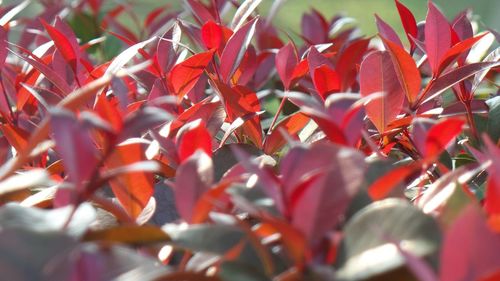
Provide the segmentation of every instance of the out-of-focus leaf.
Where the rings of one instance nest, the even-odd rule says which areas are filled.
[[[375,14],[377,27],[380,35],[398,46],[403,49],[404,47],[399,37],[392,27],[384,21],[377,15],[376,16]]]
[[[248,153],[252,155],[257,156],[261,154],[261,151],[254,146],[246,144],[227,144],[215,150],[213,155],[214,171],[214,180],[219,181],[227,171],[235,165],[239,163],[237,159],[232,151],[231,147],[236,146]]]
[[[195,205],[201,197],[210,187],[213,181],[213,164],[211,158],[204,152],[200,150],[197,150],[178,167],[176,174],[176,178],[174,190],[177,210],[183,219],[189,222],[192,220]]]
[[[93,174],[97,164],[98,159],[97,154],[97,150],[90,135],[90,131],[80,122],[77,121],[73,114],[67,111],[58,109],[54,109],[51,113],[51,128],[56,144],[56,151],[60,154],[70,181],[74,183],[77,189],[81,191],[85,187],[84,182],[90,179]]]
[[[4,228],[2,224],[2,229],[0,232],[0,270],[2,273],[2,279],[9,280],[55,280],[48,278],[46,269],[54,262],[58,262],[58,257],[61,259],[70,252],[77,247],[77,242],[71,237],[59,232],[51,231],[38,231],[21,228]],[[36,220],[31,222],[36,224]]]
[[[235,31],[239,30],[242,27],[246,20],[258,6],[262,1],[263,0],[245,0],[239,7],[233,17],[231,24],[231,28]]]
[[[473,83],[471,90],[474,93],[489,71],[491,69],[486,69],[477,73],[474,78]],[[483,62],[492,62],[499,61],[500,59],[500,47],[497,47],[496,49],[489,54],[484,58]]]
[[[158,39],[155,37],[153,37],[149,39],[131,46],[124,51],[117,55],[110,64],[106,70],[105,75],[114,75],[124,66],[137,55],[138,52],[150,43],[155,41]]]
[[[0,125],[0,129],[10,145],[18,151],[22,151],[27,145],[28,144],[29,134],[24,130],[12,124],[6,123],[7,124],[2,124]]]
[[[82,235],[93,221],[96,219],[96,211],[90,204],[86,203],[81,204],[73,213],[73,206],[68,206],[51,210],[24,207],[14,203],[10,203],[0,208],[0,226],[3,228],[8,228],[25,229],[42,233],[43,232],[50,232],[61,231],[71,215],[71,220],[66,228],[67,233],[73,236],[78,237]]]
[[[144,208],[147,204],[153,194],[153,175],[148,172],[132,172],[130,173],[122,174],[109,182],[113,192],[123,207],[129,215],[135,218],[140,215]],[[133,164],[145,160],[143,144],[136,142],[129,142],[116,146],[114,151],[106,161],[106,167],[109,169],[113,169],[124,166]]]
[[[12,192],[18,191],[34,187],[38,187],[40,185],[47,183],[49,179],[48,173],[43,169],[34,169],[28,171],[24,173],[20,173],[16,175],[10,177],[0,182],[0,196],[2,196]]]
[[[21,2],[11,9],[0,18],[0,26],[4,27],[5,26],[18,14],[21,12],[30,4],[31,0],[26,0],[22,2]]]
[[[170,229],[167,227],[162,227],[168,235],[169,234],[174,245],[194,251],[198,251],[222,255],[242,241],[246,239],[245,234],[240,228],[228,225],[221,225],[200,224],[196,225],[192,225],[186,229]]]
[[[498,262],[500,259],[500,253],[498,250],[500,247],[500,235],[492,231],[489,227],[483,214],[476,205],[471,205],[464,210],[451,227],[447,229],[445,234],[441,253],[440,268],[440,280],[444,281],[471,280],[480,280],[499,270],[500,266]]]
[[[346,225],[344,229],[344,238],[341,244],[337,263],[340,268],[336,276],[343,280],[365,280],[377,276],[387,280],[397,272],[399,268],[405,264],[405,258],[391,241],[397,242],[403,250],[417,257],[436,258],[441,240],[441,234],[439,226],[432,217],[426,215],[405,201],[397,199],[387,199],[383,201],[375,202],[358,212]],[[411,221],[411,228],[407,223]]]
[[[352,198],[362,185],[365,168],[363,156],[356,150],[326,143],[312,145],[309,149],[299,146],[292,148],[287,156],[283,161],[282,173],[286,179],[283,186],[292,216],[292,224],[303,232],[310,244],[317,243],[325,233],[332,229],[340,221]]]
[[[170,238],[161,228],[155,226],[147,225],[139,226],[125,225],[123,226],[119,226],[112,228],[88,232],[81,238],[85,241],[105,241],[109,242],[120,243],[137,246],[171,241]]]
[[[496,96],[486,101],[487,106],[488,105],[489,109],[486,126],[485,130],[494,143],[498,142],[500,138],[500,97]]]
[[[0,25],[0,64],[2,64],[3,65],[8,54],[7,45],[8,34],[4,27]]]
[[[84,278],[88,280],[102,281],[111,280],[130,281],[139,279],[144,280],[156,280],[160,276],[167,274],[169,271],[167,267],[158,266],[156,259],[142,255],[136,250],[117,245],[110,245],[94,243],[81,243],[78,247],[72,249],[71,254],[65,257],[55,258],[44,268],[45,280],[76,280]]]

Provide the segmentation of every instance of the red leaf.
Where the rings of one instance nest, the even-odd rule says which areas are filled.
[[[495,67],[500,66],[500,61],[494,61],[492,62],[483,62],[470,64],[460,67],[449,72],[437,78],[427,92],[426,91],[422,104],[436,97],[442,93],[456,84],[474,75],[483,71],[488,70]]]
[[[425,158],[429,160],[439,156],[446,148],[450,142],[456,138],[462,131],[462,128],[465,122],[463,120],[455,119],[448,119],[437,124],[432,127],[429,131],[426,139]]]
[[[375,13],[377,27],[379,32],[381,36],[392,42],[396,44],[403,49],[404,49],[403,45],[399,37],[392,27],[389,25],[384,21],[376,14]]]
[[[475,37],[469,38],[456,44],[445,53],[439,64],[439,69],[438,67],[437,75],[441,74],[447,67],[451,64],[460,56],[467,51],[476,43],[488,33],[486,33]]]
[[[285,90],[289,90],[293,79],[293,75],[295,70],[298,63],[298,58],[297,53],[295,47],[292,42],[290,42],[280,49],[276,55],[275,59],[276,69],[279,75],[284,86]]]
[[[404,29],[411,46],[411,51],[413,52],[415,50],[416,46],[412,38],[418,38],[418,30],[415,18],[411,11],[397,0],[395,0],[395,1],[403,26]]]
[[[292,80],[291,84],[292,84],[297,80],[301,78],[306,75],[309,71],[309,66],[308,59],[304,59],[298,63],[295,67],[292,74]]]
[[[30,64],[38,71],[44,75],[46,79],[53,83],[55,87],[57,87],[65,96],[72,92],[72,88],[68,84],[60,75],[47,65],[51,61],[51,56],[47,56],[42,59],[40,59],[28,51],[30,57],[22,55],[12,52],[14,55]],[[23,53],[26,50],[22,49]]]
[[[395,187],[399,184],[405,179],[415,172],[420,168],[420,162],[414,162],[411,164],[406,166],[402,166],[395,168],[389,172],[380,177],[374,182],[371,185],[368,189],[368,193],[373,200],[379,200],[384,198],[390,194]]]
[[[198,219],[194,211],[198,202],[209,188],[213,180],[213,166],[212,159],[203,152],[198,150],[179,166],[176,173],[174,191],[176,206],[178,211],[182,218],[188,222],[190,222],[194,219]]]
[[[391,57],[388,52],[379,52],[372,53],[365,59],[361,65],[360,74],[360,92],[363,97],[376,93],[384,92],[384,97],[370,101],[366,106],[366,114],[380,133],[384,132],[388,124],[395,120],[397,116],[401,111],[404,100],[404,95],[392,62]]]
[[[220,74],[223,82],[228,82],[239,66],[255,32],[256,22],[257,24],[257,18],[255,18],[250,21],[244,25],[237,31],[233,34],[227,43],[222,53],[220,61]]]
[[[318,51],[314,46],[309,47],[309,52],[307,56],[308,68],[311,79],[313,79],[314,75],[314,70],[319,67],[323,65],[326,65],[333,69],[334,67],[333,63],[325,56]]]
[[[466,208],[447,231],[444,237],[440,261],[440,280],[445,281],[468,280],[483,280],[482,278],[489,277],[500,269],[499,263],[500,257],[500,234],[494,233],[488,225],[485,217],[478,207],[471,205]]]
[[[138,217],[146,206],[153,194],[154,188],[154,178],[152,174],[147,172],[132,172],[120,175],[109,182],[113,192],[127,213],[134,218]],[[112,169],[128,165],[145,160],[144,148],[142,143],[136,142],[130,142],[116,146],[114,152],[106,161],[106,166],[108,169]]]
[[[331,230],[339,223],[347,208],[352,197],[357,193],[363,182],[365,168],[364,157],[360,152],[356,150],[330,144],[318,144],[313,146],[308,150],[312,155],[309,156],[307,152],[302,156],[325,158],[319,161],[330,160],[328,165],[322,167],[317,170],[310,170],[306,173],[302,173],[305,177],[301,180],[305,185],[299,186],[291,192],[288,201],[295,203],[292,210],[292,224],[302,231],[308,239],[310,244],[317,244],[326,233]],[[296,158],[295,161],[300,162],[302,158]]]
[[[179,101],[193,88],[200,77],[203,73],[205,69],[211,61],[213,56],[213,50],[203,53],[197,54],[178,64],[174,67],[169,74],[168,79],[172,87],[172,91],[177,97]]]
[[[451,45],[451,38],[450,25],[447,20],[445,16],[441,13],[433,3],[429,1],[428,8],[428,13],[426,18],[425,31],[425,45],[429,63],[433,72],[434,76],[437,76],[440,62],[445,54],[449,49]]]
[[[500,218],[500,149],[491,141],[489,137],[484,137],[484,142],[486,146],[486,151],[485,151],[492,162],[488,170],[488,174],[489,174],[486,191],[484,203],[484,207],[487,212],[493,217]]]
[[[273,154],[278,151],[287,143],[283,136],[281,132],[283,130],[291,136],[295,136],[298,132],[304,128],[310,120],[310,118],[304,114],[299,112],[294,114],[287,117],[277,124],[272,133],[266,137],[265,143],[263,149],[266,154]]]
[[[383,36],[382,38],[391,56],[397,76],[404,92],[411,106],[415,105],[416,102],[419,95],[421,83],[421,76],[416,64],[412,57],[401,47],[394,43],[385,39]]]
[[[21,151],[27,146],[29,138],[29,133],[22,129],[11,124],[7,123],[5,124],[0,124],[0,129],[7,140],[11,146],[15,148],[17,152]]]
[[[77,120],[69,111],[53,110],[51,113],[51,129],[56,145],[56,150],[62,158],[65,169],[68,175],[69,181],[73,182],[80,192],[84,186],[84,181],[89,180],[96,168],[97,162],[97,150],[90,135],[90,131],[81,124]]]
[[[204,151],[207,155],[211,157],[212,153],[212,138],[210,134],[206,128],[204,123],[199,120],[198,122],[194,121],[185,125],[185,126],[182,130],[187,130],[184,132],[181,131],[181,136],[179,140],[178,150],[179,158],[181,163],[183,162],[200,149]]]
[[[360,39],[351,44],[340,53],[336,66],[336,70],[341,77],[342,91],[347,91],[351,85],[355,81],[357,74],[358,64],[360,64],[370,43],[370,39]]]
[[[339,76],[336,71],[335,71],[326,65],[322,65],[314,70],[314,74],[313,81],[316,90],[324,100],[331,94],[340,90],[341,85]]]
[[[260,105],[256,94],[252,91],[241,86],[236,86],[232,88],[225,84],[215,79],[216,88],[222,98],[229,120],[232,124],[237,118],[245,118],[250,115],[254,114],[260,110]],[[252,117],[254,118],[249,119],[242,125],[244,134],[258,147],[262,147],[262,129],[259,116]]]
[[[202,39],[207,49],[219,49],[223,41],[223,32],[221,26],[212,21],[208,21],[203,25],[201,29],[201,33]]]
[[[42,19],[40,19],[44,27],[53,41],[58,50],[71,67],[74,73],[76,73],[77,69],[78,55],[73,48],[73,46],[68,37],[63,34],[62,32],[50,25]]]

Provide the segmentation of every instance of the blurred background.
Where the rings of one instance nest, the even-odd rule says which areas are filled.
[[[402,28],[395,5],[394,0],[285,0],[284,3],[274,21],[276,26],[286,31],[298,31],[300,27],[300,22],[302,13],[314,8],[321,12],[328,18],[336,14],[341,13],[356,19],[364,34],[370,36],[376,34],[376,28],[374,18],[375,12],[385,21],[395,28],[397,32],[402,33]],[[476,19],[480,24],[480,28],[484,30],[484,26],[500,31],[500,0],[433,0],[447,16],[451,20],[459,12],[469,8],[472,9]],[[130,1],[110,0],[107,5],[109,7],[113,6],[113,3],[130,2],[136,3],[138,13],[145,16],[150,11],[156,7],[167,4],[171,5],[175,8],[181,8],[184,0],[134,0]],[[417,22],[425,19],[427,8],[427,0],[399,0],[404,4],[413,12],[416,18]],[[260,13],[266,15],[273,3],[281,0],[263,0],[259,10]],[[20,3],[20,0],[3,0],[3,5],[11,3]],[[32,1],[33,5],[27,10],[36,11],[36,1]]]
[[[348,16],[352,17],[357,20],[362,30],[367,35],[372,35],[376,33],[376,29],[374,15],[376,13],[399,32],[401,32],[402,28],[397,10],[395,6],[394,0],[346,0],[342,1],[330,0],[288,0],[283,6],[274,22],[279,26],[285,28],[291,27],[296,30],[299,28],[301,11],[307,11],[312,7],[320,11],[328,18],[337,13],[343,12]],[[500,28],[500,0],[433,0],[447,16],[451,20],[459,12],[466,9],[471,8],[479,21],[488,27],[498,31]],[[427,8],[427,0],[399,0],[414,13],[417,22],[425,19]],[[266,11],[271,5],[273,0],[264,0],[262,8]]]

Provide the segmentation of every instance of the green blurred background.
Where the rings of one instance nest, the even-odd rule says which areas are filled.
[[[275,21],[278,26],[298,28],[299,26],[301,11],[306,11],[312,7],[322,12],[325,16],[329,17],[340,12],[345,12],[345,14],[356,19],[365,34],[372,35],[376,33],[376,28],[374,18],[375,12],[383,19],[390,24],[400,33],[402,28],[398,14],[393,0],[347,0],[343,1],[329,0],[288,0],[279,13]],[[474,13],[484,25],[497,30],[500,28],[500,0],[435,0],[435,2],[447,16],[450,20],[459,12],[468,8],[472,8]],[[427,8],[427,0],[401,0],[414,14],[418,22],[425,19]],[[270,6],[273,0],[263,0],[263,8]]]
[[[299,30],[301,17],[302,13],[314,8],[320,11],[328,18],[338,13],[342,12],[348,16],[355,18],[358,22],[363,32],[367,35],[372,35],[376,33],[376,27],[374,23],[374,14],[376,13],[395,28],[398,32],[402,31],[398,13],[395,7],[394,0],[346,0],[342,1],[334,0],[287,0],[282,7],[275,19],[275,25],[284,30]],[[485,26],[500,31],[500,0],[433,0],[451,20],[458,12],[468,8],[472,8],[480,23],[481,30]],[[181,7],[183,0],[135,0],[137,8],[136,11],[141,15],[145,15],[154,8],[168,3],[177,8]],[[424,20],[427,8],[427,0],[399,0],[414,12],[417,21]],[[259,8],[259,13],[266,14],[274,1],[274,0],[264,0]],[[107,7],[111,6],[115,3],[126,2],[118,0],[107,1]],[[15,2],[19,3],[19,0],[4,0],[2,5]],[[33,1],[34,5],[35,7],[37,1]],[[37,8],[32,6],[32,11]]]
[[[399,32],[403,31],[395,5],[394,0],[346,0],[342,1],[336,0],[286,0],[274,21],[277,26],[285,30],[299,30],[301,17],[302,13],[314,8],[320,11],[328,18],[339,13],[343,13],[356,19],[363,32],[367,35],[372,35],[376,33],[376,28],[374,18],[375,12]],[[451,21],[456,14],[465,9],[470,8],[473,10],[474,14],[481,24],[493,29],[500,30],[500,0],[433,0]],[[404,4],[413,12],[418,22],[425,19],[427,8],[427,0],[399,0]],[[156,6],[166,3],[171,3],[176,6],[181,5],[182,0],[171,0],[167,1],[149,0],[143,1],[137,0],[138,10],[142,13],[147,11],[149,5]],[[266,14],[275,0],[264,0],[259,8],[259,13]]]

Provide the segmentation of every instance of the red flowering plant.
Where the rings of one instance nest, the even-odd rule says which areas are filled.
[[[81,1],[41,1],[37,16],[22,16],[30,1],[0,7],[0,158],[0,272],[6,280],[495,280],[500,279],[500,101],[498,97],[499,65],[498,34],[493,30],[481,32],[466,10],[450,22],[431,1],[425,21],[418,23],[409,9],[396,0],[394,12],[399,14],[406,38],[400,38],[391,26],[375,15],[378,35],[365,38],[343,15],[328,19],[315,9],[302,15],[300,35],[294,41],[272,23],[281,2],[276,0],[267,17],[258,16],[259,1],[186,0],[184,13],[163,5],[143,17],[136,15],[133,4],[123,3],[111,7],[102,1]]]

